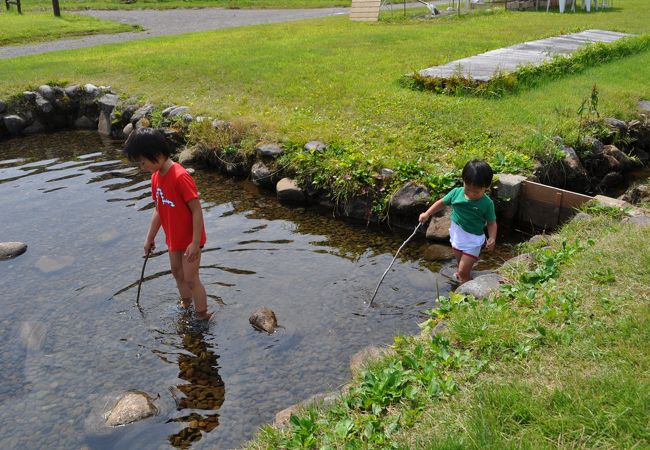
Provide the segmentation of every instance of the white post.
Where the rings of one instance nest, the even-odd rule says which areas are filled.
[[[559,0],[559,9],[560,13],[564,13],[566,4],[566,0]]]

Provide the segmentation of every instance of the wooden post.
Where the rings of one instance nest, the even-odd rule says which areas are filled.
[[[59,0],[52,0],[53,10],[54,14],[56,17],[60,17],[61,15],[60,11]]]

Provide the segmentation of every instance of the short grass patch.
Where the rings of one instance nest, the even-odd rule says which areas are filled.
[[[59,39],[65,37],[71,37],[103,33],[115,33],[140,30],[140,27],[89,17],[70,14],[63,14],[59,18],[47,13],[31,13],[21,15],[11,12],[0,14],[0,46],[15,44],[24,44]]]

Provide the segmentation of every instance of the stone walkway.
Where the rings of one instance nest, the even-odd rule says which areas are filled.
[[[460,75],[465,78],[469,78],[479,81],[488,81],[497,74],[513,72],[520,66],[528,64],[539,64],[550,59],[559,54],[567,55],[588,44],[598,42],[612,42],[624,37],[629,37],[629,34],[600,30],[587,30],[582,32],[533,41],[494,50],[474,56],[454,61],[446,64],[425,69],[418,72],[423,76],[428,77],[449,78]]]

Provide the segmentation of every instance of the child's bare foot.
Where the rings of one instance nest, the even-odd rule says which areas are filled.
[[[187,309],[192,305],[192,298],[180,298],[179,303],[182,308]]]
[[[461,272],[455,272],[454,275],[454,280],[460,285],[461,285],[471,280],[471,277],[467,277],[465,280],[460,273]]]
[[[202,311],[197,311],[195,314],[195,318],[198,320],[205,321],[209,321],[212,317],[214,313],[213,312],[209,312],[206,310]]]

